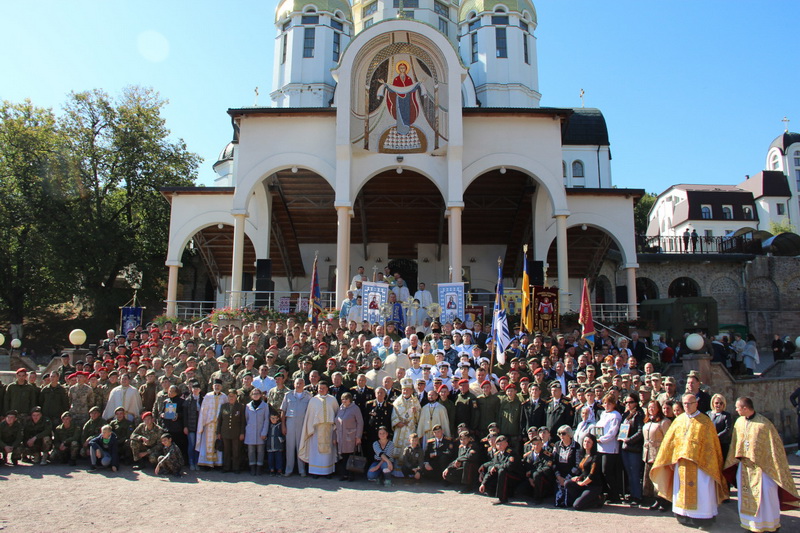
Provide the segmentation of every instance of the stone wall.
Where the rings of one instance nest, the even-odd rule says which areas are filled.
[[[772,421],[788,446],[798,443],[798,430],[796,410],[792,406],[789,400],[790,395],[800,386],[800,360],[777,361],[763,372],[760,377],[735,379],[721,363],[710,363],[710,377],[702,387],[711,394],[720,393],[727,399],[727,409],[735,418],[737,417],[734,406],[736,398],[744,395],[753,399],[756,410]],[[663,374],[675,377],[679,392],[685,390],[687,370],[682,364],[672,364],[664,369]]]
[[[800,258],[786,257],[756,256],[747,261],[737,260],[733,257],[728,258],[724,254],[703,256],[699,262],[696,256],[683,257],[679,255],[660,254],[657,262],[641,261],[636,277],[647,278],[653,281],[658,288],[660,298],[667,298],[670,284],[677,278],[688,277],[696,282],[700,290],[700,296],[712,296],[718,303],[719,324],[746,324],[755,337],[761,350],[767,354],[773,334],[788,335],[793,339],[800,334]]]

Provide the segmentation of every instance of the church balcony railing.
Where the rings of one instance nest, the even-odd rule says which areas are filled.
[[[727,253],[754,254],[763,254],[761,239],[755,239],[750,235],[746,234],[739,236],[710,237],[697,235],[694,239],[690,236],[656,236],[636,235],[637,253],[644,254],[723,254]]]
[[[284,314],[295,313],[304,313],[308,311],[309,291],[243,291],[239,293],[240,307],[251,309],[259,309],[268,308]],[[321,291],[321,305],[323,309],[330,309],[337,308],[336,295],[334,291]],[[230,305],[232,294],[228,291],[226,304]]]

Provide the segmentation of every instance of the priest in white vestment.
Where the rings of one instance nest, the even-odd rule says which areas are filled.
[[[199,453],[198,465],[208,467],[221,466],[223,462],[222,451],[216,450],[217,427],[221,406],[227,402],[227,396],[222,393],[222,380],[215,379],[212,392],[207,393],[203,400],[199,417],[196,440],[196,449]]]
[[[320,381],[318,385],[318,394],[309,401],[304,421],[298,455],[300,459],[308,464],[308,471],[312,476],[329,475],[334,472],[337,455],[337,449],[335,439],[335,421],[339,406],[335,397],[328,395],[328,382]]]

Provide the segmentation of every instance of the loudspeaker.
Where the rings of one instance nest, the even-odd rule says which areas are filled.
[[[266,291],[271,292],[275,290],[275,282],[270,279],[263,279],[257,278],[255,282],[255,291],[260,292]]]
[[[263,279],[272,279],[272,264],[271,259],[258,259],[256,262],[256,280]]]
[[[531,285],[536,286],[544,286],[544,261],[533,261],[529,267],[529,276]]]

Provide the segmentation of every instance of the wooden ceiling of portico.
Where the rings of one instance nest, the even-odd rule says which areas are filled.
[[[408,170],[400,174],[391,170],[375,176],[364,185],[354,201],[351,223],[351,244],[389,243],[388,259],[417,258],[417,243],[447,245],[448,222],[445,216],[445,202],[437,187],[426,177]],[[273,277],[301,277],[307,274],[301,259],[300,244],[335,243],[337,236],[337,217],[334,205],[334,191],[323,178],[310,171],[298,168],[297,172],[282,170],[263,182],[272,200],[272,222],[270,248]],[[536,191],[535,182],[525,174],[510,169],[503,173],[496,170],[483,175],[471,183],[464,195],[464,208],[462,216],[462,241],[463,245],[502,244],[507,246],[504,262],[504,276],[514,278],[520,276],[522,265],[522,244],[532,242],[532,198]],[[598,253],[606,254],[609,244],[604,241],[605,234],[599,230],[572,228],[568,230],[570,274],[574,277],[582,276],[592,268]],[[201,231],[212,261],[222,276],[231,273],[233,227],[212,226]],[[245,237],[244,272],[254,272],[255,253],[252,243]],[[548,255],[549,277],[555,277],[556,262],[554,242]],[[497,257],[475,257],[476,262],[496,261]],[[472,257],[465,254],[463,258],[465,265]],[[442,259],[446,261],[446,254],[442,248]],[[372,251],[370,260],[378,258]]]

